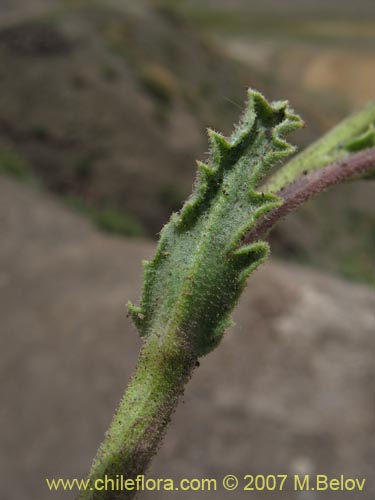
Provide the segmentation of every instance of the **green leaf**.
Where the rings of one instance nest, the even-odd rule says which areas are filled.
[[[170,221],[162,230],[159,245],[153,260],[145,264],[144,283],[141,305],[137,307],[130,304],[129,312],[141,336],[158,336],[162,330],[165,336],[170,336],[171,346],[175,337],[183,338],[197,356],[205,354],[218,344],[229,323],[229,316],[243,289],[248,275],[269,255],[268,243],[258,242],[242,247],[241,240],[254,225],[259,217],[279,205],[280,200],[277,196],[256,191],[260,182],[273,166],[296,149],[285,140],[286,134],[302,126],[300,118],[292,112],[286,101],[270,103],[259,93],[249,89],[246,110],[234,133],[228,138],[212,130],[208,130],[210,152],[206,163],[198,162],[198,172],[194,190],[179,213],[173,214]]]
[[[375,146],[375,134],[374,130],[375,118],[375,101],[368,103],[363,109],[342,121],[317,141],[295,156],[276,172],[264,183],[263,187],[264,191],[276,193],[279,192],[289,184],[293,183],[298,177],[310,172],[324,167],[332,163],[348,157],[350,153]]]

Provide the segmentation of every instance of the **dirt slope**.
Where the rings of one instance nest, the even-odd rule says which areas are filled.
[[[279,15],[289,14],[294,12],[307,14],[318,15],[322,12],[328,13],[361,16],[375,15],[375,8],[372,0],[361,0],[356,4],[349,0],[332,0],[328,3],[324,0],[314,0],[314,3],[310,0],[283,0],[282,4],[279,0],[263,0],[261,3],[256,0],[186,0],[185,2],[188,6],[191,5],[199,7],[220,8],[218,9],[234,10],[238,9],[242,11],[269,12],[275,13]]]
[[[288,1],[281,24],[275,0],[264,4],[273,14],[261,20],[248,11],[234,10],[243,25],[244,33],[232,33],[229,39],[220,30],[212,41],[207,25],[198,32],[189,18],[175,11],[175,2],[130,0],[17,0],[0,2],[0,170],[29,179],[34,176],[47,188],[96,221],[99,227],[119,234],[155,236],[169,216],[190,193],[195,174],[195,159],[204,159],[208,147],[204,128],[210,126],[227,133],[238,119],[247,86],[258,88],[270,99],[288,98],[309,126],[291,139],[301,146],[309,143],[372,94],[374,67],[367,29],[356,23],[353,36],[347,36],[346,27],[332,47],[320,38],[320,21],[311,26],[319,32],[312,47],[301,42],[306,28],[290,18],[294,4]],[[374,219],[372,186],[356,185],[337,190],[291,216],[275,235],[276,248],[280,255],[309,263],[352,279],[374,282],[373,266],[368,257],[373,250]],[[364,35],[362,42],[370,46],[357,48],[357,31]],[[224,25],[231,20],[223,14]],[[232,8],[234,2],[221,2]]]
[[[372,429],[372,395],[374,371],[374,295],[367,287],[353,285],[316,273],[274,262],[264,267],[254,275],[235,315],[237,326],[227,336],[218,350],[203,360],[190,385],[161,451],[150,472],[153,477],[221,477],[226,474],[269,473],[325,473],[367,477],[367,494],[339,494],[342,499],[368,499],[373,488],[370,473],[375,451],[370,436]],[[135,364],[140,341],[125,315],[125,301],[139,297],[141,259],[152,255],[153,245],[145,241],[133,243],[97,234],[88,224],[49,198],[27,189],[4,178],[0,178],[0,376],[1,380],[0,449],[1,491],[6,500],[67,499],[75,496],[65,492],[50,494],[44,485],[44,477],[79,477],[85,474]],[[215,493],[195,493],[194,498],[227,499],[229,495],[220,489]],[[277,495],[277,499],[301,500],[302,496],[286,491]],[[165,499],[166,493],[154,493],[143,498]],[[248,493],[237,491],[234,498],[248,498]],[[173,498],[189,499],[192,495],[180,493]],[[338,494],[326,492],[324,498],[336,499]],[[320,498],[312,492],[310,499]]]
[[[257,80],[197,36],[183,20],[167,10],[127,1],[123,2],[56,2],[34,15],[15,14],[12,22],[0,24],[0,161],[3,149],[13,148],[26,159],[30,168],[50,190],[63,196],[74,196],[95,207],[110,206],[133,216],[148,234],[154,235],[171,212],[190,191],[195,172],[195,159],[203,155],[207,148],[205,129],[208,125],[231,127],[238,114],[237,102],[243,102],[245,85],[261,86]]]

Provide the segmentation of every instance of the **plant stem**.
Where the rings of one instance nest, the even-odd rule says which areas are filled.
[[[320,169],[325,165],[335,162],[348,156],[350,149],[348,147],[354,138],[358,137],[371,127],[372,129],[375,122],[375,102],[370,102],[359,112],[345,119],[321,138],[293,158],[277,171],[263,184],[263,191],[273,193],[280,192],[282,188],[292,183],[300,176],[309,172]],[[374,141],[374,135],[369,139]]]
[[[123,475],[124,480],[128,479],[133,480],[139,475],[145,473],[164,436],[166,428],[197,362],[196,356],[192,355],[192,350],[183,342],[169,342],[171,335],[166,332],[162,332],[159,336],[152,335],[145,341],[140,353],[136,370],[128,386],[124,397],[113,419],[109,430],[106,434],[106,438],[99,449],[90,474],[91,484],[106,477],[115,479],[117,475]],[[129,500],[135,497],[137,493],[136,489],[128,491],[94,490],[82,491],[79,498],[86,499],[114,500],[118,498]],[[122,446],[117,446],[120,441]],[[163,333],[167,333],[165,338]],[[99,486],[104,484],[99,482]]]
[[[305,201],[338,183],[375,170],[374,129],[375,105],[368,106],[365,110],[348,119],[273,175],[260,191],[258,187],[263,177],[276,162],[286,157],[294,150],[285,139],[285,135],[299,127],[302,121],[291,111],[286,102],[268,103],[261,94],[250,90],[248,106],[240,124],[229,139],[213,131],[209,132],[211,148],[208,164],[198,163],[199,176],[192,196],[164,228],[154,259],[145,263],[145,278],[141,306],[129,305],[129,312],[144,341],[136,370],[95,459],[89,476],[92,488],[81,492],[79,498],[86,500],[130,500],[136,496],[135,479],[146,471],[164,436],[166,428],[197,362],[198,357],[205,355],[217,346],[230,323],[229,316],[245,286],[247,277],[268,255],[268,243],[259,240],[282,217]],[[95,488],[95,480],[102,486],[106,477],[113,480],[120,475],[129,480],[124,491]],[[363,151],[350,153],[363,147]]]
[[[279,220],[302,204],[326,190],[341,182],[347,181],[364,175],[371,172],[375,169],[375,148],[370,148],[358,153],[354,153],[341,160],[326,166],[318,170],[314,170],[298,179],[281,190],[277,193],[284,201],[284,203],[270,212],[258,222],[258,223],[247,235],[244,240],[245,243],[249,243],[265,237],[265,236]]]

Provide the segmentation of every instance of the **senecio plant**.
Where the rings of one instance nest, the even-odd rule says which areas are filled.
[[[232,135],[227,138],[212,130],[208,130],[210,147],[208,161],[198,163],[198,173],[193,193],[180,210],[161,231],[160,240],[153,260],[144,262],[144,284],[140,306],[129,303],[129,313],[143,341],[137,367],[94,462],[89,476],[91,480],[120,475],[133,479],[146,471],[163,438],[167,424],[199,359],[217,347],[231,322],[230,315],[242,292],[249,276],[269,256],[269,245],[265,240],[270,229],[280,218],[311,197],[344,180],[367,177],[375,171],[375,102],[340,124],[319,141],[272,174],[273,167],[293,153],[296,149],[285,140],[287,135],[304,125],[285,100],[270,103],[258,92],[249,89],[245,113]],[[81,499],[132,499],[137,491],[91,491],[81,491]]]

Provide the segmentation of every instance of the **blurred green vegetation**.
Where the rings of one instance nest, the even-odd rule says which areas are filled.
[[[25,158],[12,148],[8,146],[0,144],[0,172],[22,179],[27,178],[30,174],[30,169],[28,163]]]
[[[103,207],[93,206],[85,202],[80,198],[73,196],[67,196],[63,199],[71,208],[85,216],[91,220],[97,228],[111,234],[130,237],[141,237],[145,235],[145,232],[143,228],[136,218],[122,209],[108,206]]]
[[[341,234],[347,234],[347,239],[346,244],[340,247],[332,256],[332,262],[336,263],[334,271],[349,279],[362,281],[375,285],[375,213],[367,213],[358,209],[348,208],[343,215],[341,227],[323,227],[323,241],[334,240],[342,237]]]
[[[92,206],[81,198],[77,196],[68,195],[61,198],[66,204],[92,221],[97,228],[106,232],[121,236],[134,237],[140,237],[145,236],[145,231],[140,222],[135,217],[121,209],[105,205],[101,207],[96,206]],[[10,176],[29,185],[33,188],[43,189],[43,185],[39,178],[34,174],[31,166],[24,156],[12,145],[0,142],[0,175],[5,175]],[[85,178],[89,175],[92,164],[92,157],[85,157],[76,161],[74,169],[79,177]]]
[[[34,174],[28,161],[14,146],[5,142],[0,142],[0,173],[14,177],[20,181],[35,185],[39,185],[39,182]]]

